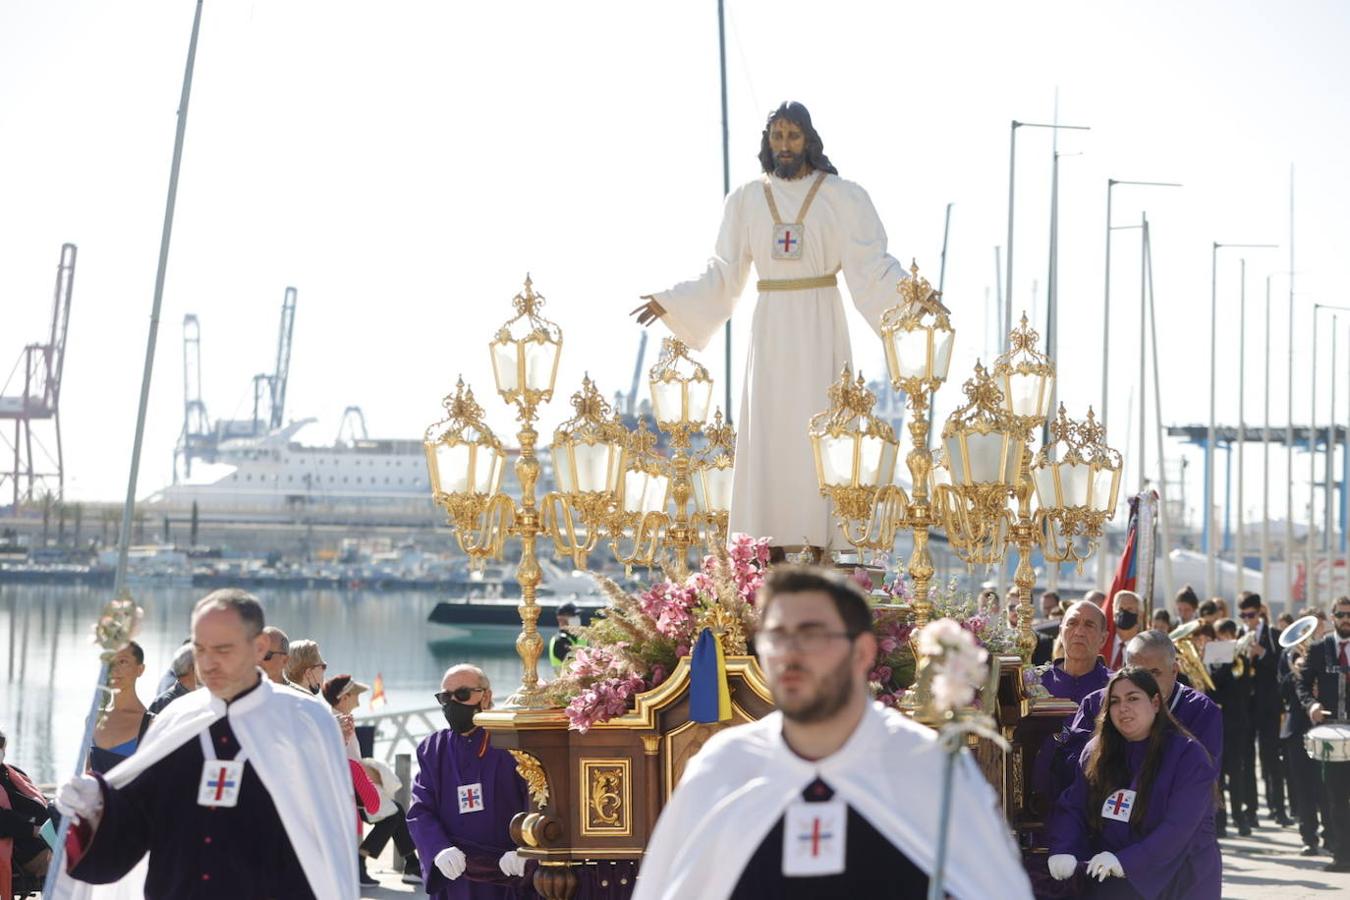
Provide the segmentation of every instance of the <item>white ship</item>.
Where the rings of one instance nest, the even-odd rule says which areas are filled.
[[[196,462],[190,475],[146,498],[146,503],[164,509],[189,510],[195,502],[202,513],[300,514],[326,512],[435,516],[421,441],[360,438],[327,446],[308,446],[293,440],[298,432],[315,419],[301,419],[257,437],[233,437],[218,443],[213,462]]]

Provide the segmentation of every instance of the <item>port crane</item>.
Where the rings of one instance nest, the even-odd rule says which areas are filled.
[[[64,243],[61,248],[54,289],[50,327],[45,342],[26,344],[0,392],[0,420],[13,421],[12,464],[7,470],[0,470],[0,491],[9,483],[12,505],[34,502],[43,492],[53,494],[58,503],[64,498],[64,466],[59,405],[77,253],[76,244]],[[34,423],[50,423],[54,439],[54,448],[48,448],[34,432]],[[8,437],[0,430],[0,442],[9,443]],[[35,443],[41,457],[35,457]]]

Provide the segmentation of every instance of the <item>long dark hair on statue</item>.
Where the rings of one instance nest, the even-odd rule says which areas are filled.
[[[1088,784],[1088,822],[1092,832],[1100,832],[1104,824],[1100,811],[1110,794],[1130,785],[1132,780],[1127,764],[1128,741],[1118,730],[1109,715],[1111,694],[1118,683],[1127,680],[1142,690],[1150,699],[1157,698],[1159,706],[1147,739],[1148,745],[1144,761],[1138,776],[1135,804],[1130,811],[1131,831],[1139,833],[1146,819],[1153,785],[1162,761],[1167,741],[1174,732],[1193,740],[1192,734],[1173,718],[1156,680],[1150,672],[1142,668],[1126,667],[1113,674],[1106,685],[1102,706],[1096,721],[1094,745],[1084,765],[1084,775]]]
[[[838,171],[824,153],[822,139],[812,124],[809,112],[804,105],[794,101],[786,101],[768,116],[762,136],[759,158],[763,171],[767,174],[775,171],[776,165],[769,141],[769,132],[774,122],[780,119],[786,119],[801,128],[805,136],[805,162],[816,170],[838,175]]]

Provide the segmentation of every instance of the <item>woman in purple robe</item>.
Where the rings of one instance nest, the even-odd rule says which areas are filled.
[[[1148,900],[1219,900],[1221,887],[1221,859],[1213,830],[1214,760],[1202,744],[1171,717],[1155,678],[1146,670],[1128,667],[1113,674],[1106,690],[1107,702],[1097,719],[1095,733],[1084,749],[1079,770],[1072,785],[1059,798],[1048,832],[1051,855],[1048,864],[1051,875],[1062,880],[1085,871],[1085,896],[1096,898],[1144,898]]]

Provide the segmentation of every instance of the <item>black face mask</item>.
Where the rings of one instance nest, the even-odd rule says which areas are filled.
[[[312,686],[308,688],[312,694],[317,695],[321,692],[321,686]]]
[[[1115,625],[1120,629],[1128,630],[1133,628],[1138,622],[1138,613],[1126,610],[1120,610],[1115,613],[1114,618]]]
[[[451,729],[460,734],[466,734],[474,729],[473,718],[475,714],[481,711],[481,703],[476,705],[468,705],[452,701],[441,705],[442,712]]]

